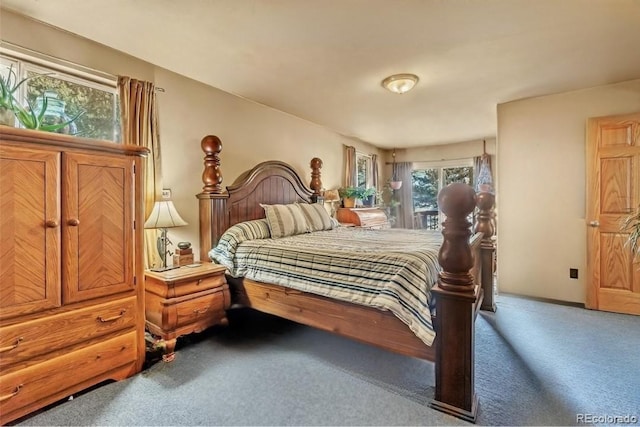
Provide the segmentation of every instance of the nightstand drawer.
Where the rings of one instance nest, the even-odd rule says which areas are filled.
[[[167,299],[180,297],[212,289],[226,285],[225,273],[225,268],[221,266],[213,264],[204,264],[195,268],[183,267],[162,273],[146,272],[145,286],[146,292],[154,294]]]
[[[200,322],[204,319],[221,319],[226,316],[225,309],[225,292],[213,292],[206,295],[188,300],[180,303],[176,305],[177,315],[177,319],[176,326],[178,327]]]

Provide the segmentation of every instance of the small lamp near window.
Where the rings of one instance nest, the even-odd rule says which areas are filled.
[[[334,203],[339,201],[340,199],[339,193],[337,189],[332,189],[334,190],[325,190],[324,193],[324,200],[326,203],[330,203],[331,215],[333,217],[335,213],[335,208]]]
[[[144,226],[145,229],[160,229],[161,233],[157,241],[157,249],[162,262],[161,268],[152,268],[151,271],[161,272],[178,267],[167,267],[167,254],[169,254],[168,245],[172,244],[169,240],[167,234],[167,229],[182,226],[189,225],[180,217],[171,200],[156,201],[152,211]]]

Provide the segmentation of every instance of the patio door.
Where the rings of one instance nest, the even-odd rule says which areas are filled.
[[[629,233],[620,229],[624,219],[640,205],[640,113],[621,116],[603,117],[589,119],[587,134],[587,275],[588,273],[586,308],[640,315],[640,259],[636,258],[627,242]]]

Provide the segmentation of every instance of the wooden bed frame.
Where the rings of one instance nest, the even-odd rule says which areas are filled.
[[[390,312],[335,300],[271,284],[228,277],[232,296],[232,304],[238,304],[332,332],[402,354],[435,362],[436,388],[431,407],[475,423],[478,406],[474,385],[474,324],[478,308],[495,310],[493,284],[494,247],[492,238],[494,230],[493,194],[481,193],[477,197],[469,185],[453,184],[439,193],[440,207],[447,217],[443,225],[443,242],[438,259],[442,268],[437,285],[431,290],[435,294],[437,318],[433,319],[436,335],[434,345],[429,347],[412,333],[407,326]],[[198,194],[200,219],[200,261],[209,261],[207,254],[228,227],[241,222],[265,217],[261,204],[284,204],[296,202],[315,202],[321,199],[321,159],[312,159],[310,189],[306,186],[296,172],[287,164],[279,161],[263,162],[238,177],[235,182],[223,191],[219,155],[223,145],[218,137],[210,135],[202,139],[201,146],[204,153],[203,191]],[[467,217],[476,208],[476,202],[479,209],[472,239]]]

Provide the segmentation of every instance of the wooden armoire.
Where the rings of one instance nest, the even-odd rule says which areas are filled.
[[[145,355],[144,335],[143,226],[143,162],[147,152],[144,148],[44,132],[0,126],[0,423],[4,424],[88,387],[110,379],[123,379],[141,370]]]

